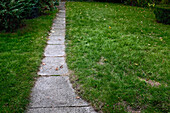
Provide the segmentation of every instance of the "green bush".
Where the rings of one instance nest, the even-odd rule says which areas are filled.
[[[11,31],[12,31],[20,26],[23,19],[26,18],[33,18],[37,17],[41,14],[45,12],[47,10],[53,10],[55,7],[56,0],[1,0],[0,3],[0,30]]]
[[[0,10],[1,8],[0,13],[0,30],[11,31],[12,31],[18,27],[20,26],[22,19],[30,15],[30,11],[31,9],[34,5],[35,4],[31,4],[31,0],[4,0],[0,1]]]
[[[165,24],[170,24],[170,5],[166,5],[162,6],[156,6],[154,12],[155,16],[157,21]]]
[[[157,3],[157,0],[123,0],[123,3],[128,5],[135,6],[144,7],[148,7],[148,4],[153,4]]]
[[[22,3],[18,1],[16,3],[14,0],[12,1],[8,1],[2,0],[0,3],[0,27],[1,30],[4,29],[7,31],[11,31],[11,30],[16,28],[16,26],[17,28],[20,22],[21,22],[22,18],[21,14],[22,14],[24,10],[22,6]]]
[[[40,8],[40,12],[43,13],[45,12],[43,11],[49,10],[53,10],[55,7],[56,0],[39,0],[39,3],[38,4]]]

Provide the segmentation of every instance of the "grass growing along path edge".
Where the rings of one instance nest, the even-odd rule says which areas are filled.
[[[0,33],[0,96],[0,112],[3,113],[19,113],[24,112],[25,109],[29,102],[29,95],[31,91],[32,85],[33,87],[34,78],[38,76],[37,75],[38,67],[40,66],[41,60],[46,43],[47,37],[51,27],[53,18],[55,17],[57,11],[53,11],[46,15],[43,15],[37,18],[28,20],[25,20],[26,24],[26,26],[20,29],[13,33]]]
[[[169,102],[170,104],[169,94],[170,72],[169,74],[170,60],[169,50],[170,40],[168,36],[170,36],[170,26],[159,23],[156,22],[153,12],[150,9],[137,7],[133,7],[120,4],[91,2],[67,2],[66,6],[67,10],[67,31],[66,35],[67,49],[66,47],[67,55],[67,62],[69,69],[74,72],[71,77],[74,87],[81,96],[92,104],[99,111],[101,110],[108,113],[119,112],[129,112],[133,111],[152,112],[169,112]]]

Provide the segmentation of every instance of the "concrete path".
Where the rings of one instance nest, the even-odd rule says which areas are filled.
[[[66,57],[65,50],[65,29],[66,25],[65,16],[65,2],[61,2],[59,8],[59,14],[58,12],[55,20],[54,18],[54,21],[46,48],[45,49],[44,56],[45,56],[40,67],[40,69],[38,73],[41,77],[38,78],[33,89],[32,88],[31,98],[31,102],[26,112],[29,113],[96,113],[90,105],[76,95],[69,80],[69,77],[63,75],[68,75],[68,70],[67,65],[65,61],[65,55]],[[58,76],[52,76],[54,75],[60,75]]]

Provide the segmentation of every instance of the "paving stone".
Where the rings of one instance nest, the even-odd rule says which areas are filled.
[[[44,56],[65,56],[65,45],[47,45],[45,49]]]
[[[69,107],[74,106],[78,107],[79,106],[88,106],[89,104],[80,98],[78,99],[76,98],[77,96],[74,91],[70,82],[69,81],[69,77],[67,76],[52,76],[48,77],[42,77],[38,78],[37,82],[35,84],[34,88],[32,89],[31,98],[31,102],[29,108],[37,108],[43,107],[41,108],[48,107],[53,107],[51,108],[62,106],[64,107],[65,106]]]
[[[64,43],[65,39],[65,26],[66,28],[65,21],[65,2],[61,2],[59,8],[60,9],[58,15],[54,21],[49,39],[47,43],[50,44],[54,44],[52,45],[48,45],[45,49],[44,56],[45,56],[40,67],[40,71],[37,73],[42,76],[38,78],[33,89],[32,90],[31,97],[31,101],[28,108],[27,113],[96,113],[90,105],[86,102],[80,98],[78,98],[73,89],[68,76],[55,76],[43,77],[43,75],[66,75],[68,74],[68,70],[67,65],[65,61],[65,51],[65,47]],[[60,44],[58,45],[53,45],[55,44]]]
[[[65,58],[63,57],[45,57],[42,61],[42,63],[40,67],[40,72],[39,70],[38,75],[66,75],[68,72],[67,63],[66,65]]]
[[[65,15],[67,13],[63,12],[59,12],[59,13],[56,14],[58,15]]]
[[[65,29],[66,25],[65,27],[65,24],[60,24],[62,23],[58,24],[54,23],[52,28],[53,28]]]
[[[66,13],[59,13],[58,12],[57,17],[64,18],[66,17],[65,14]]]
[[[58,9],[61,10],[65,10],[65,7],[63,6],[58,6]]]
[[[54,24],[65,24],[65,21],[63,20],[56,20],[55,19]]]
[[[57,29],[65,30],[67,28],[64,26],[60,27],[58,26],[54,26],[50,29],[53,30],[59,30]]]
[[[65,30],[57,29],[59,30],[51,30],[50,36],[57,35],[58,36],[62,36],[60,35],[65,36]]]
[[[94,110],[89,107],[60,107],[56,108],[43,108],[29,109],[30,110],[26,113],[96,113]]]
[[[65,21],[67,19],[63,18],[57,18],[52,21],[60,20],[61,22],[61,20]]]
[[[60,45],[58,44],[63,45],[65,41],[65,37],[63,36],[49,36],[47,43],[50,44],[57,44]]]
[[[59,13],[65,12],[64,13],[67,11],[63,10],[59,10]]]

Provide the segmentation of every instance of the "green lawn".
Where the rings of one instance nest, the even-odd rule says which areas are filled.
[[[19,113],[24,112],[26,106],[29,102],[29,96],[31,89],[33,85],[34,79],[37,75],[38,67],[40,66],[41,60],[43,53],[44,48],[46,44],[47,36],[51,26],[53,18],[55,17],[56,11],[52,12],[51,12],[47,15],[41,16],[35,19],[27,20],[26,21],[26,26],[20,29],[13,33],[0,33],[0,113]]]
[[[92,104],[97,110],[101,110],[106,113],[125,112],[140,111],[149,113],[162,112],[169,112],[170,94],[170,86],[169,88],[170,80],[170,56],[169,52],[170,46],[170,26],[159,23],[156,22],[153,12],[149,9],[122,5],[121,4],[89,2],[67,2],[67,34],[66,38],[67,42],[67,61],[69,69],[73,71],[71,78],[74,85],[74,87],[81,96]]]

